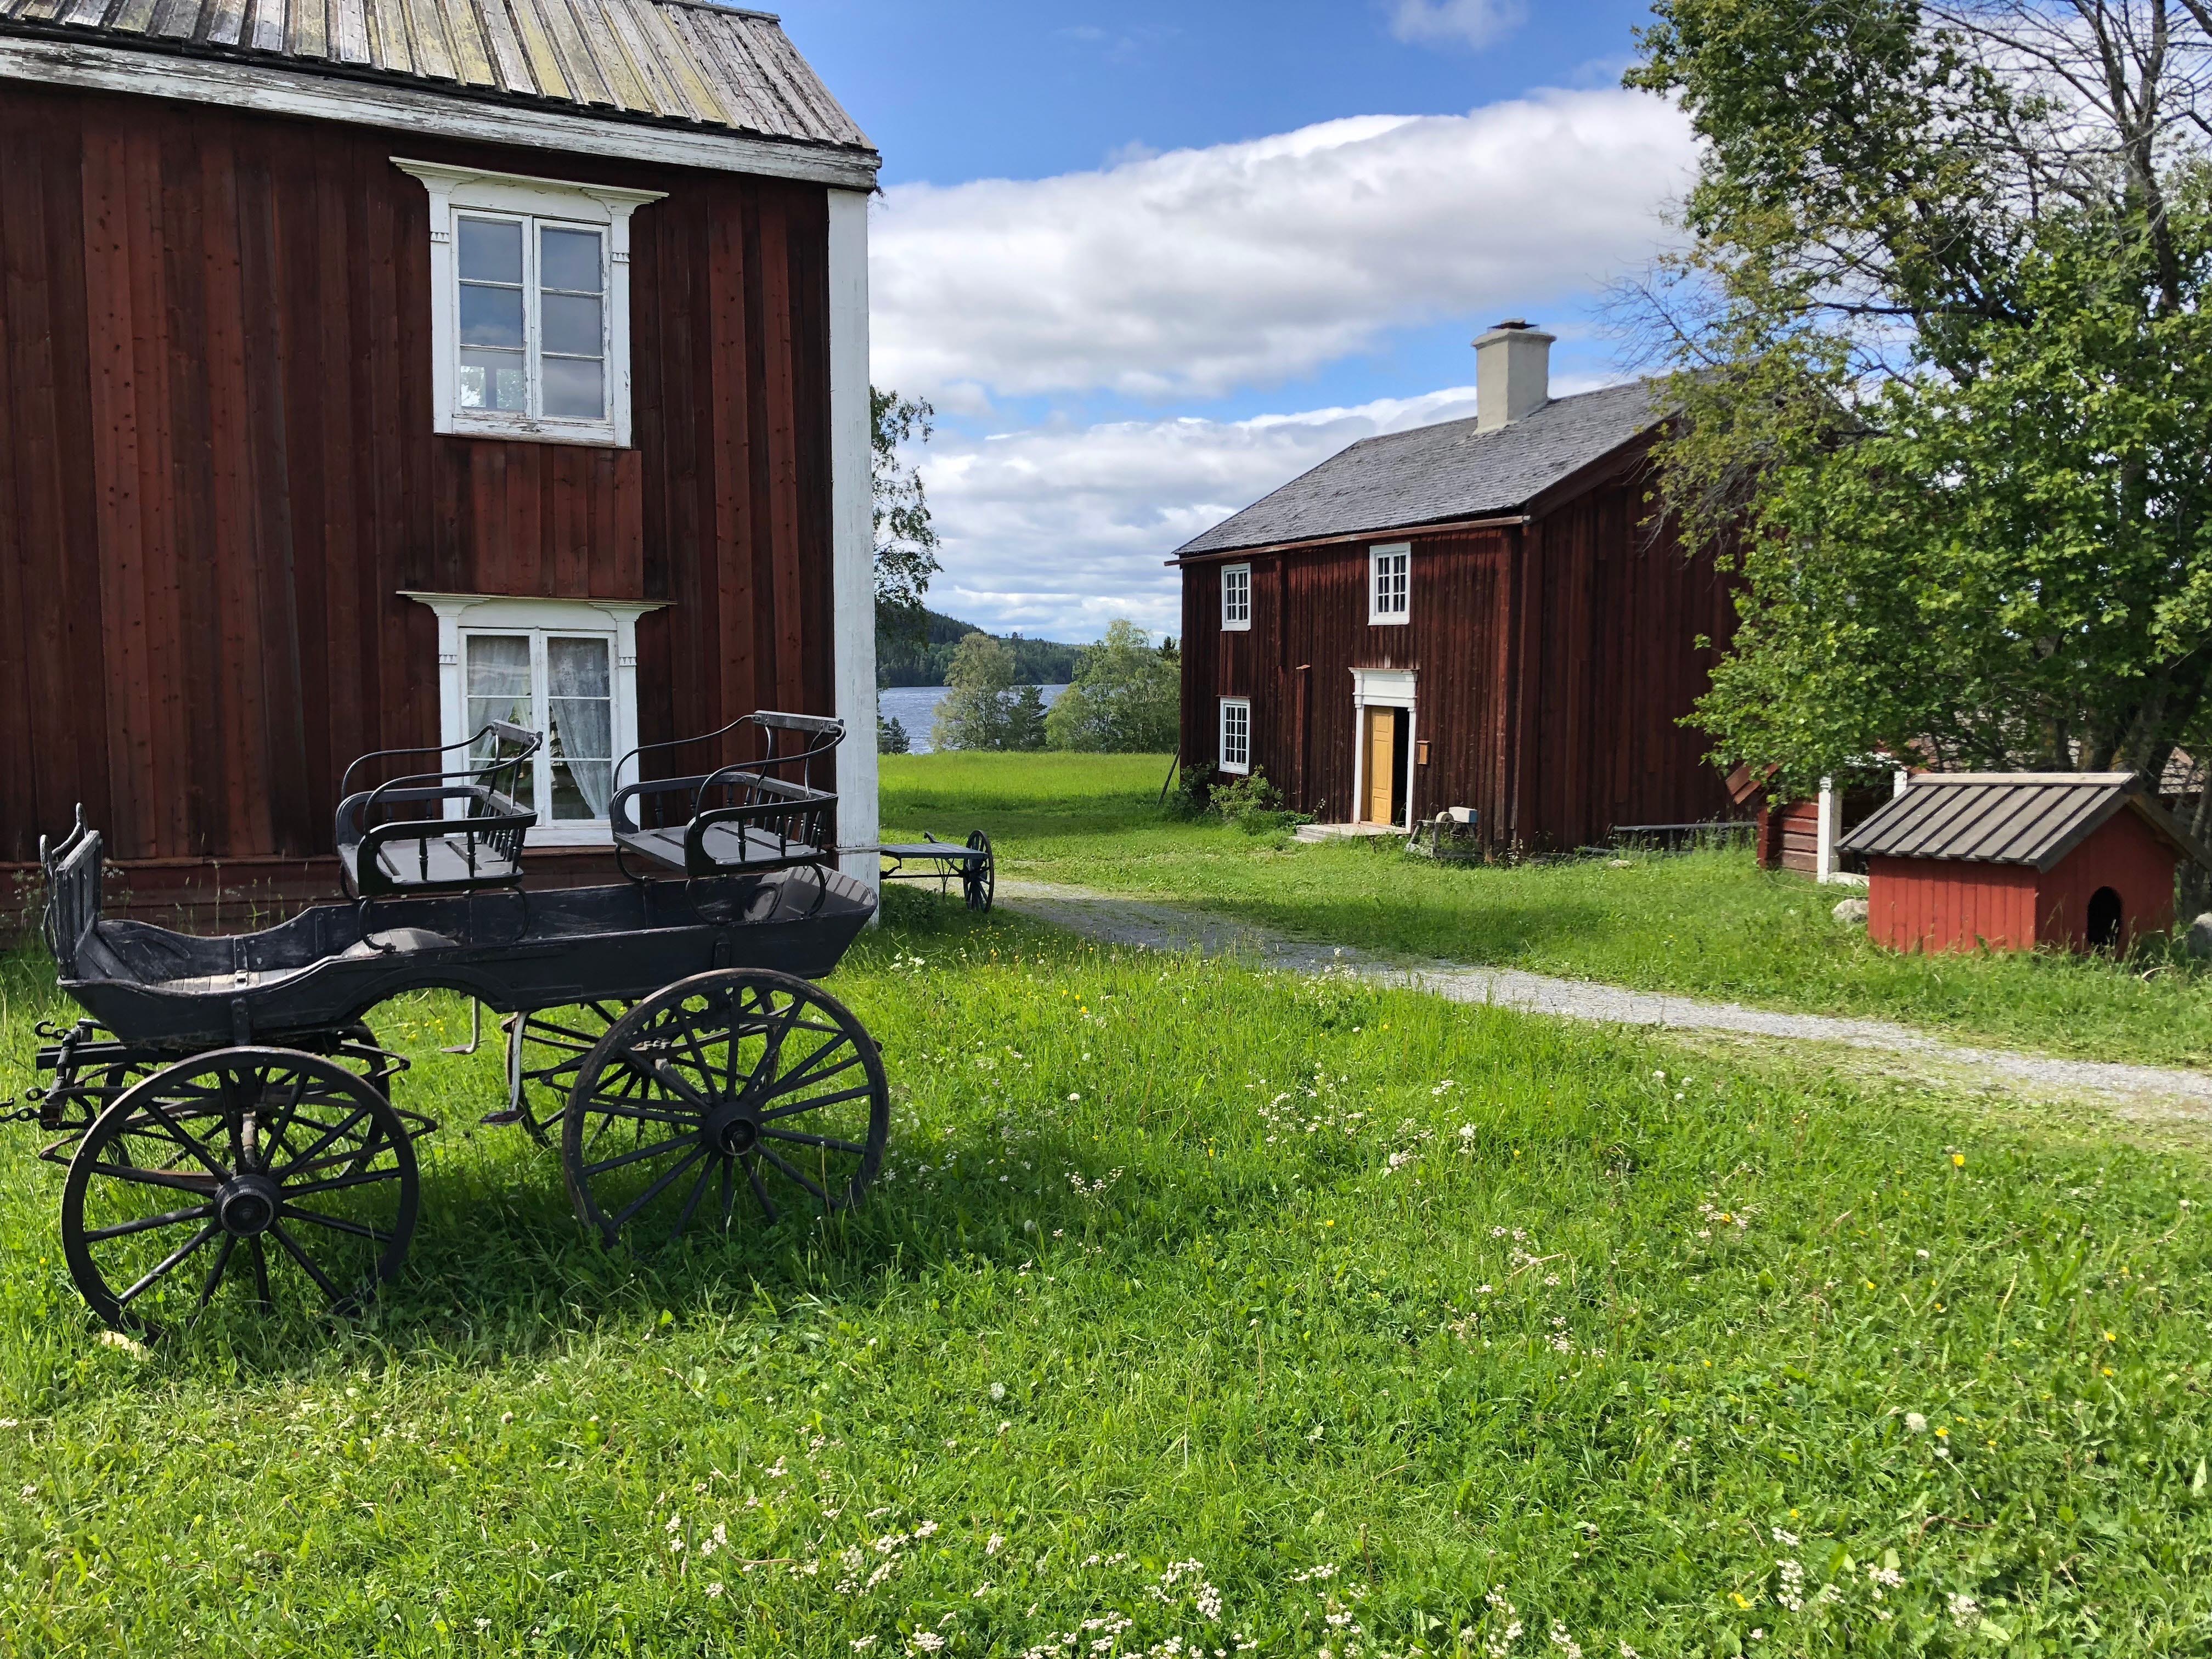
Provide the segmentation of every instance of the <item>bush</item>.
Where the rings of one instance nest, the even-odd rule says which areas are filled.
[[[1113,621],[1103,641],[1086,650],[1071,684],[1044,719],[1051,747],[1060,750],[1100,752],[1162,752],[1175,747],[1180,719],[1180,659],[1172,641],[1153,647],[1149,633],[1127,620]]]
[[[1285,829],[1311,821],[1310,817],[1288,810],[1280,790],[1256,766],[1249,775],[1219,786],[1211,790],[1210,809],[1248,834],[1257,835]]]
[[[1182,766],[1167,802],[1170,815],[1182,819],[1195,819],[1206,814],[1209,807],[1211,767],[1203,763]]]
[[[887,720],[879,715],[878,725],[878,746],[879,754],[907,754],[911,752],[911,738],[901,720],[895,716]]]

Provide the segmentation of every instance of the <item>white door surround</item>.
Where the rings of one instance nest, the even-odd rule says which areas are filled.
[[[1407,738],[1407,818],[1400,827],[1410,830],[1414,818],[1414,799],[1418,780],[1418,721],[1415,671],[1353,668],[1350,671],[1353,683],[1354,738],[1353,746],[1354,774],[1350,821],[1362,822],[1361,809],[1365,801],[1364,749],[1364,714],[1370,708],[1402,708],[1408,712]]]

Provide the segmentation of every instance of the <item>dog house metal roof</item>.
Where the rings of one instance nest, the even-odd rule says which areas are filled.
[[[1927,859],[2029,866],[2042,872],[2054,867],[2119,811],[2133,811],[2180,854],[2212,865],[2209,858],[2146,790],[2142,778],[2136,773],[1926,774],[1912,777],[1906,790],[1843,837],[1838,850],[1873,857]]]

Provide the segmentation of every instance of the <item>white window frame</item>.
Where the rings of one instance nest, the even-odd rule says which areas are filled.
[[[1410,623],[1411,599],[1411,543],[1400,543],[1372,546],[1370,550],[1370,572],[1368,586],[1370,625],[1405,625]],[[1402,605],[1394,611],[1382,609],[1386,562],[1403,562],[1395,574],[1403,577]]]
[[[1252,707],[1250,698],[1220,698],[1218,721],[1218,767],[1222,772],[1237,775],[1249,775],[1252,769]],[[1242,711],[1243,717],[1243,759],[1232,762],[1230,757],[1230,714],[1232,709]]]
[[[469,738],[464,641],[471,635],[492,635],[603,638],[610,641],[612,756],[617,765],[637,746],[637,659],[635,626],[638,617],[665,606],[665,602],[586,600],[404,592],[403,596],[430,607],[438,617],[438,672],[441,744],[457,744]],[[611,848],[611,831],[607,819],[553,821],[544,817],[527,834],[527,846]],[[550,799],[551,758],[546,749],[540,749],[530,803],[533,805]],[[542,722],[548,710],[540,653],[533,649],[533,713]],[[635,761],[612,778],[614,788],[638,780]]]
[[[1221,627],[1224,631],[1249,631],[1252,626],[1253,604],[1252,566],[1249,563],[1224,565],[1221,572]],[[1241,596],[1241,605],[1232,605],[1232,592]]]
[[[392,164],[422,182],[428,193],[434,431],[438,433],[624,447],[631,443],[629,221],[635,211],[666,194],[452,167],[394,156]],[[525,221],[526,359],[530,365],[533,409],[538,396],[537,338],[538,307],[534,301],[538,225],[599,230],[603,235],[603,326],[607,383],[606,418],[596,421],[555,417],[526,412],[464,408],[461,404],[457,221],[470,216]]]

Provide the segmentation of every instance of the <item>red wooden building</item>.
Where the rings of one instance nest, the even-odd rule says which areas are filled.
[[[2177,868],[2185,857],[2211,862],[2133,774],[1916,775],[1901,794],[1842,839],[1841,848],[1869,860],[1869,934],[1899,951],[2027,950],[2039,945],[2123,950],[2141,933],[2169,930],[2173,923]]]
[[[863,738],[844,746],[839,777],[848,843],[875,839],[866,212],[879,158],[768,15],[690,0],[181,0],[159,6],[0,0],[0,884],[82,806],[117,860],[108,884],[145,908],[222,896],[290,900],[333,887],[332,816],[341,769],[363,750],[455,740],[496,714],[552,733],[531,787],[541,870],[554,880],[597,869],[613,760],[636,743],[698,733],[759,706],[846,715]]]
[[[1701,823],[1723,818],[1731,806],[1703,734],[1682,726],[1734,628],[1731,595],[1712,558],[1645,526],[1647,454],[1666,412],[1644,383],[1556,399],[1547,394],[1548,337],[1512,322],[1479,338],[1477,416],[1361,441],[1183,547],[1183,757],[1230,775],[1262,769],[1300,809],[1332,820],[1404,825],[1452,807],[1476,808],[1486,844],[1540,850],[1595,843],[1620,827]]]

